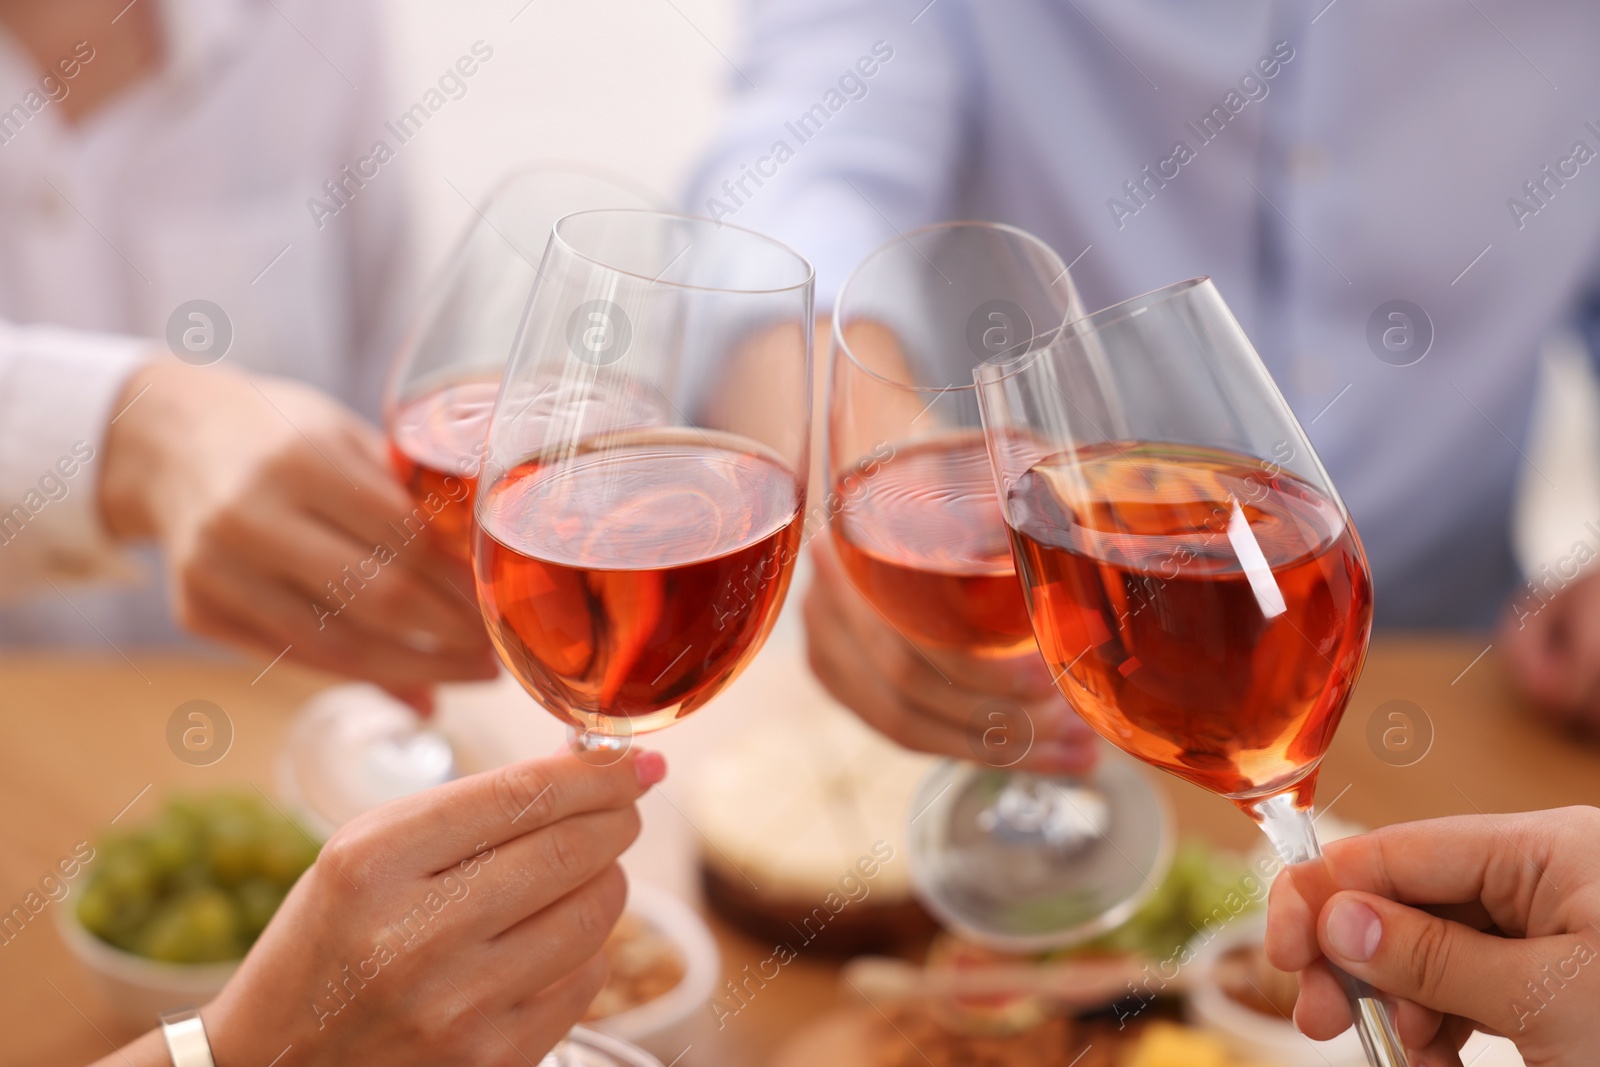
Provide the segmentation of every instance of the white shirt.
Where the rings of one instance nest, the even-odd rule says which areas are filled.
[[[371,0],[165,0],[160,9],[167,43],[165,68],[72,127],[40,88],[44,75],[15,44],[0,33],[0,596],[29,598],[0,614],[0,641],[101,641],[146,643],[172,636],[151,561],[139,591],[73,588],[73,580],[129,573],[128,557],[107,539],[97,509],[98,460],[112,405],[128,373],[141,358],[169,359],[168,324],[178,306],[202,298],[223,309],[233,333],[226,364],[307,381],[374,415],[408,270],[403,159],[386,164],[331,215],[308,202],[333,203],[324,185],[370,154],[388,119],[379,17]]]
[[[1600,7],[1589,0],[1181,0],[767,0],[752,4],[746,47],[732,56],[737,106],[695,179],[690,207],[784,238],[817,265],[820,309],[853,264],[875,245],[922,224],[959,217],[1003,220],[1036,233],[1062,254],[1090,308],[1103,306],[1193,275],[1212,274],[1311,437],[1361,530],[1374,570],[1378,619],[1393,626],[1468,626],[1490,622],[1515,578],[1507,521],[1517,476],[1540,478],[1523,456],[1538,345],[1595,286],[1600,239]],[[1394,299],[1419,304],[1433,322],[1432,351],[1411,367],[1379,359],[1367,337],[1375,312]]]

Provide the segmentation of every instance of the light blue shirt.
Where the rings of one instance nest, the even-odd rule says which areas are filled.
[[[958,217],[1004,220],[1040,235],[1067,261],[1090,309],[1194,275],[1213,275],[1306,429],[1362,532],[1376,579],[1378,620],[1389,626],[1482,626],[1492,622],[1517,577],[1508,538],[1515,479],[1538,476],[1523,455],[1539,343],[1595,288],[1600,212],[1600,5],[1578,0],[1309,0],[767,0],[752,4],[744,47],[728,56],[736,99],[725,128],[698,170],[689,199],[692,210],[772,233],[814,260],[823,309],[855,261],[898,231]],[[1373,316],[1392,300],[1412,301],[1432,320],[1431,350],[1411,366],[1424,327],[1416,322],[1409,351],[1385,350],[1382,336],[1404,349],[1406,321]]]

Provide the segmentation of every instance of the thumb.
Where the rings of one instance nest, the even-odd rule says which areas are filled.
[[[1444,1014],[1460,1016],[1500,1033],[1515,1036],[1541,1021],[1540,1010],[1551,998],[1560,979],[1559,968],[1578,944],[1576,936],[1523,939],[1494,936],[1369,893],[1345,891],[1334,894],[1321,911],[1317,938],[1326,957],[1332,963],[1395,998],[1407,1000]],[[1557,977],[1548,990],[1543,987],[1549,974]]]

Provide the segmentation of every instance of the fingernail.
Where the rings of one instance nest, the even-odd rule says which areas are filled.
[[[1335,954],[1344,959],[1359,962],[1370,960],[1376,952],[1382,933],[1381,923],[1377,914],[1365,904],[1352,900],[1344,900],[1337,903],[1331,911],[1326,924],[1326,934],[1329,946]]]
[[[647,788],[663,780],[668,772],[665,758],[661,753],[654,751],[643,751],[636,756],[634,763],[637,778],[641,787]]]

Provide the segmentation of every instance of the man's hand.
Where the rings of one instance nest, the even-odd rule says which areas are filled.
[[[921,648],[896,630],[850,585],[826,531],[811,542],[815,574],[803,608],[812,670],[830,693],[878,730],[908,748],[1027,771],[1067,774],[1087,770],[1095,761],[1094,733],[1069,707],[1051,683],[1045,663],[1036,653],[1003,659],[985,659],[943,649]]]
[[[1541,603],[1538,599],[1520,598],[1508,612],[1499,640],[1513,675],[1523,690],[1544,712],[1600,732],[1600,574],[1589,574],[1575,581]]]
[[[417,510],[388,467],[381,435],[342,406],[307,386],[279,379],[247,376],[221,367],[195,368],[166,362],[149,365],[131,378],[118,405],[126,411],[108,430],[100,501],[110,529],[118,538],[155,538],[167,557],[177,620],[193,632],[225,641],[268,659],[278,656],[377,683],[421,707],[433,682],[493,677],[496,665],[465,569],[437,548],[426,527],[427,512]]]
[[[1337,891],[1322,901],[1323,873],[1292,868],[1274,883],[1269,903],[1267,953],[1274,967],[1303,973],[1294,1021],[1312,1039],[1330,1039],[1352,1024],[1346,1001],[1328,961],[1397,1000],[1397,1029],[1415,1067],[1461,1067],[1457,1051],[1475,1028],[1513,1039],[1530,1067],[1577,1067],[1594,1063],[1600,1039],[1600,929],[1600,809],[1575,807],[1508,815],[1472,815],[1399,825],[1328,845],[1327,864]]]

